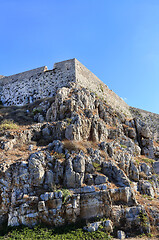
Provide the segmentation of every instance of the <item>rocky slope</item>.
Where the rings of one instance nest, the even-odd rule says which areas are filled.
[[[72,87],[58,89],[54,97],[42,100],[19,109],[1,108],[1,123],[6,118],[12,118],[18,125],[17,129],[1,130],[1,148],[0,153],[1,157],[0,170],[0,222],[1,226],[6,223],[10,226],[17,226],[23,224],[29,226],[41,223],[56,226],[78,221],[81,219],[90,223],[84,228],[89,231],[93,231],[103,224],[107,231],[115,233],[119,230],[125,231],[127,235],[134,233],[139,234],[144,232],[149,233],[154,227],[159,230],[159,203],[158,199],[159,189],[159,144],[150,127],[138,115],[128,119],[124,114],[114,109],[94,93],[86,89],[72,85]],[[22,117],[18,117],[17,111],[21,111]]]

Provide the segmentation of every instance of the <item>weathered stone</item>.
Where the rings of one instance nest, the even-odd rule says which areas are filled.
[[[107,220],[103,222],[103,226],[104,226],[106,231],[111,233],[112,231],[113,233],[113,224],[111,220]]]
[[[118,229],[117,234],[118,239],[125,239],[126,236],[124,231],[119,230]]]
[[[102,222],[93,222],[95,223],[91,223],[87,226],[83,228],[85,231],[92,232],[97,231],[101,223]]]
[[[159,174],[159,161],[157,161],[153,163],[153,169],[156,174]]]
[[[73,168],[75,172],[83,173],[85,170],[85,160],[83,156],[79,155],[77,155],[73,160]]]
[[[103,162],[103,165],[102,170],[105,175],[109,177],[108,178],[115,180],[118,185],[121,186],[130,186],[130,184],[129,180],[126,175],[119,167],[114,164],[116,163],[110,162]]]
[[[146,194],[152,197],[154,197],[154,191],[150,182],[142,180],[140,180],[139,183],[139,190],[142,194]]]
[[[101,184],[102,184],[106,182],[108,179],[105,175],[101,174],[96,174],[95,179],[95,184],[98,184],[96,185]]]
[[[130,166],[129,172],[129,176],[132,180],[137,181],[139,181],[139,171],[137,167],[136,166],[133,161],[131,161]]]
[[[28,160],[29,169],[30,173],[30,179],[34,185],[38,185],[43,183],[44,179],[45,170],[44,169],[45,163],[45,159],[43,153],[39,152],[31,154]]]
[[[46,211],[45,201],[39,201],[38,204],[38,211],[41,212]]]

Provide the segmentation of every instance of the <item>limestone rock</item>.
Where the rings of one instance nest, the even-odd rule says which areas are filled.
[[[103,226],[105,227],[106,232],[111,232],[109,233],[113,232],[113,224],[111,220],[107,220],[103,222]]]
[[[91,223],[87,226],[83,228],[85,231],[92,232],[97,231],[101,223],[102,222],[93,222],[95,223]]]
[[[139,190],[142,194],[146,194],[152,197],[154,197],[154,191],[150,182],[142,180],[140,180],[139,183]]]
[[[117,234],[118,239],[125,239],[126,236],[124,231],[119,230],[118,229]]]
[[[153,169],[156,174],[159,174],[159,161],[157,161],[153,163]]]
[[[45,165],[45,159],[44,154],[40,152],[36,152],[36,153],[31,154],[28,160],[28,164],[30,173],[30,178],[32,182],[32,184],[36,186],[37,185],[38,187],[38,185],[43,183],[44,179],[45,171],[44,169]]]

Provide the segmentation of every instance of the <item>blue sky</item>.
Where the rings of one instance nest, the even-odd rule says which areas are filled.
[[[72,0],[29,0],[25,1],[21,0],[0,0],[0,75],[9,75],[45,65],[52,69],[54,62],[70,59],[75,57],[94,73],[110,88],[126,101],[129,105],[154,112],[159,113],[159,0]]]

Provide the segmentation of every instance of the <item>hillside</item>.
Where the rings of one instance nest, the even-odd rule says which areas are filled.
[[[1,228],[5,224],[9,226],[25,225],[30,227],[41,223],[51,226],[58,226],[75,223],[82,219],[85,226],[85,231],[93,231],[101,228],[115,237],[124,231],[127,237],[153,233],[157,237],[159,229],[159,141],[158,132],[159,115],[150,114],[145,117],[144,112],[130,108],[126,103],[122,105],[127,112],[121,111],[121,107],[114,106],[112,102],[118,100],[111,100],[115,94],[104,90],[99,93],[83,87],[80,83],[70,82],[69,86],[62,86],[58,88],[53,96],[39,99],[23,106],[0,106],[0,141],[1,145],[0,158],[0,201]]]

